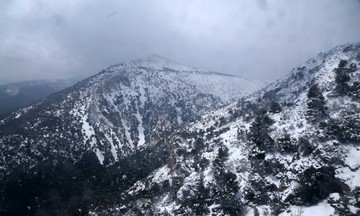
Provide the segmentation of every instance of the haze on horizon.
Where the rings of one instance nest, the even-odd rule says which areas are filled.
[[[106,1],[92,0],[87,1],[75,0],[1,0],[0,5],[0,84],[25,80],[82,77],[90,76],[111,65],[155,53],[185,65],[226,73],[243,76],[250,79],[267,80],[275,80],[289,73],[291,68],[322,51],[326,51],[339,44],[360,42],[360,0],[321,0],[317,1],[303,0],[288,1],[284,0],[244,0],[240,1],[232,0],[219,1],[215,0],[176,0],[172,1],[160,0],[145,1],[137,0],[110,0]]]

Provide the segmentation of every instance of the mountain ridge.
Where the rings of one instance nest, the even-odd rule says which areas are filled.
[[[112,66],[70,87],[52,95],[40,102],[6,116],[0,120],[0,177],[3,181],[0,208],[5,212],[16,214],[33,214],[37,210],[54,212],[58,211],[53,205],[61,204],[66,214],[75,209],[89,206],[88,202],[96,202],[105,208],[107,201],[116,202],[115,196],[164,162],[166,149],[166,137],[174,130],[210,111],[225,105],[234,99],[239,98],[262,87],[264,83],[250,82],[238,77],[224,76],[186,67],[172,66],[164,67],[157,62],[149,64],[147,59],[145,66],[127,62]],[[97,194],[90,198],[83,199],[82,187],[88,187],[91,192]],[[49,193],[28,191],[24,184],[30,185],[29,188],[41,188]],[[59,203],[51,202],[53,192],[63,201]],[[9,204],[18,202],[25,208],[14,208]],[[74,206],[69,204],[73,195],[78,201]],[[33,196],[41,197],[36,205],[32,203]],[[57,185],[50,186],[50,181]],[[95,185],[90,187],[88,181]],[[30,205],[32,209],[25,209]],[[32,198],[25,199],[28,195]],[[67,191],[66,196],[63,191]]]
[[[277,215],[306,215],[315,214],[356,215],[360,213],[359,192],[359,148],[360,120],[359,115],[360,43],[337,46],[328,52],[319,55],[294,69],[287,77],[237,102],[206,115],[176,132],[168,142],[168,164],[157,169],[120,196],[124,198],[119,206],[103,211],[97,211],[102,215],[121,214],[130,215],[135,213],[161,215]]]

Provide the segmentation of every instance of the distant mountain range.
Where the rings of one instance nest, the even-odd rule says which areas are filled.
[[[4,114],[9,113],[15,111],[20,108],[30,105],[43,99],[51,94],[69,87],[75,83],[75,81],[67,80],[33,80],[31,81],[27,81],[0,85],[0,116]]]

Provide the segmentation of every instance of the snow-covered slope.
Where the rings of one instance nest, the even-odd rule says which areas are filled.
[[[261,88],[264,84],[260,82],[247,81],[239,77],[198,70],[176,64],[157,56],[150,57],[112,66],[96,75],[32,107],[20,111],[5,119],[1,122],[2,132],[0,140],[3,144],[1,148],[7,148],[8,144],[13,142],[15,133],[22,131],[26,135],[17,135],[16,139],[23,140],[15,146],[16,151],[21,151],[23,146],[36,144],[52,148],[65,141],[73,142],[77,140],[76,148],[91,149],[96,153],[101,163],[105,161],[117,161],[118,158],[131,153],[145,144],[154,144],[158,142],[163,132],[169,132],[183,123],[192,120],[208,111],[221,107],[230,102]],[[8,125],[26,120],[26,123],[18,127],[9,129]],[[7,154],[3,158],[11,157],[14,161],[13,154]],[[70,151],[60,153],[60,149],[56,153],[74,154]],[[7,158],[3,163],[8,163]],[[30,154],[29,159],[34,158]],[[70,133],[72,127],[74,131]]]
[[[360,209],[360,68],[360,44],[351,44],[337,47],[312,59],[297,67],[285,78],[254,94],[235,103],[204,116],[199,120],[177,131],[168,142],[168,154],[167,164],[154,171],[146,178],[138,182],[126,192],[121,195],[122,199],[118,206],[104,211],[94,209],[101,215],[123,214],[168,215],[319,215],[360,215]]]
[[[146,58],[132,61],[112,66],[102,71],[98,74],[56,94],[52,95],[43,101],[14,113],[0,120],[0,177],[5,179],[13,179],[17,189],[21,188],[14,179],[26,176],[23,171],[35,174],[45,169],[44,176],[68,164],[75,164],[84,172],[90,171],[82,163],[91,163],[91,167],[99,163],[104,166],[103,171],[99,171],[93,176],[101,177],[100,172],[106,173],[108,167],[121,167],[123,171],[128,168],[139,169],[139,175],[126,179],[120,179],[112,186],[120,184],[124,187],[152,170],[148,166],[155,167],[160,163],[164,155],[158,152],[166,151],[166,138],[174,130],[210,111],[223,106],[263,87],[264,83],[259,82],[247,81],[240,77],[199,70],[174,63],[158,56],[151,56]],[[134,162],[142,155],[142,164]],[[154,157],[160,161],[144,162]],[[103,182],[110,181],[110,177],[104,176]],[[127,162],[132,163],[124,168]],[[30,178],[37,179],[37,175]],[[13,174],[19,171],[21,174]],[[147,151],[151,153],[145,155]]]
[[[264,87],[267,83],[265,82],[249,80],[237,76],[226,74],[208,71],[204,71],[196,68],[192,68],[178,64],[157,55],[153,54],[143,59],[135,60],[131,62],[135,64],[145,68],[160,71],[175,72],[176,74],[177,75],[171,74],[188,83],[195,85],[201,92],[206,93],[210,93],[220,98],[227,103],[232,102],[236,99],[246,96]],[[181,73],[176,73],[177,72],[183,72]]]

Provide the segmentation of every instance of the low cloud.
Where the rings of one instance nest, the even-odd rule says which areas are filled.
[[[358,42],[360,38],[360,1],[324,0],[315,1],[305,0],[296,0],[292,1],[280,0],[269,1],[263,0],[245,0],[241,1],[231,0],[222,1],[214,0],[186,0],[178,1],[154,0],[150,1],[132,0],[110,0],[106,1],[92,0],[87,1],[73,0],[4,0],[0,4],[0,82],[48,78],[69,78],[75,76],[89,76],[108,66],[152,53],[156,53],[186,65],[227,73],[241,75],[251,79],[277,79],[287,74],[292,67],[317,54],[339,44],[350,42]]]

